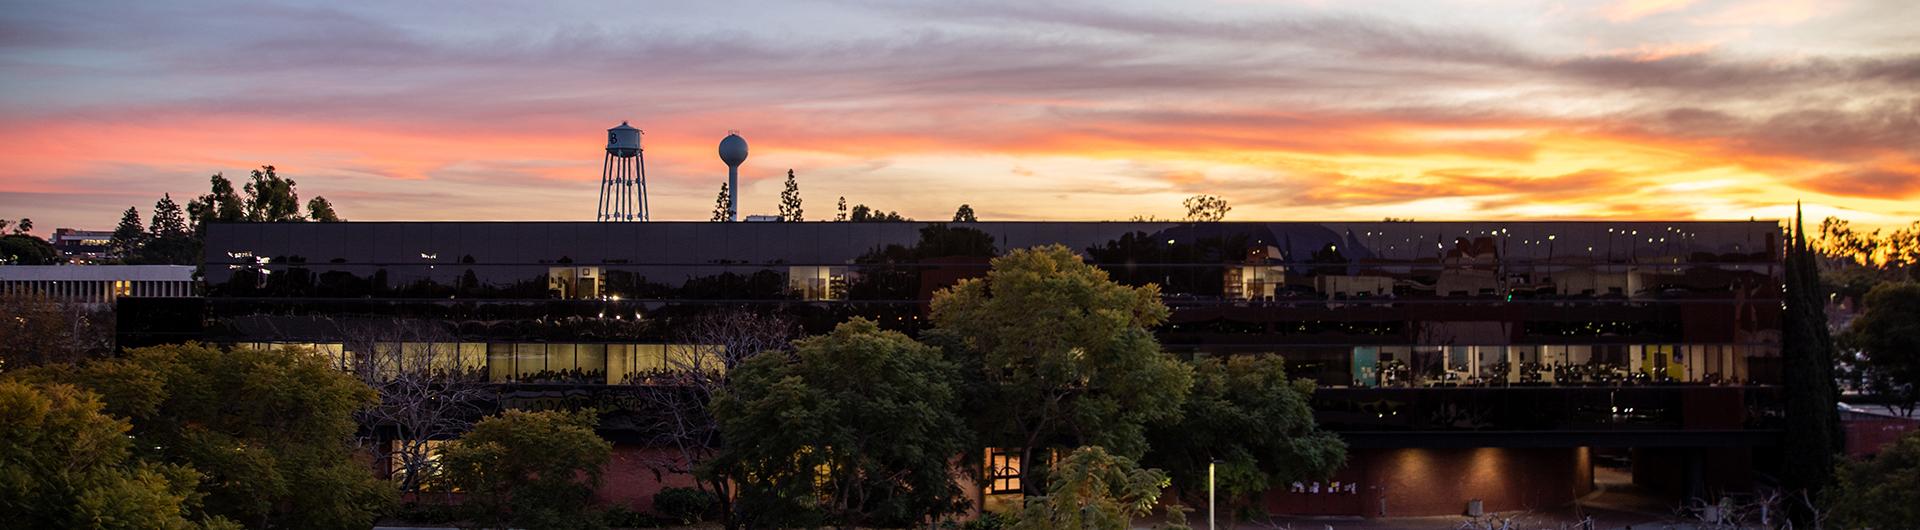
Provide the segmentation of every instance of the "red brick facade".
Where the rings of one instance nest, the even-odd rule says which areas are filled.
[[[1396,517],[1463,514],[1470,500],[1480,499],[1485,511],[1538,510],[1564,505],[1592,491],[1590,452],[1585,448],[1475,448],[1453,449],[1411,448],[1407,449],[1355,449],[1350,452],[1348,465],[1331,481],[1318,484],[1318,494],[1312,484],[1303,484],[1301,489],[1288,484],[1265,495],[1266,508],[1270,513],[1304,515],[1357,515],[1369,517]]]
[[[672,462],[677,456],[672,449],[646,448],[633,445],[615,444],[598,496],[600,500],[610,506],[623,505],[640,512],[651,512],[654,495],[665,487],[694,487],[694,481],[691,475],[656,472],[656,467],[665,462]]]

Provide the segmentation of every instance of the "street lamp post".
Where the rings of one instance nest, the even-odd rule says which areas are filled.
[[[1208,475],[1208,499],[1209,503],[1208,512],[1208,530],[1217,530],[1215,525],[1216,521],[1215,484],[1215,468],[1219,460],[1215,459],[1209,462]]]

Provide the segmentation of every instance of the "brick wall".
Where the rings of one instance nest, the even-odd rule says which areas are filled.
[[[1473,448],[1451,449],[1411,448],[1407,449],[1355,449],[1350,452],[1348,466],[1333,478],[1341,484],[1339,492],[1327,492],[1333,481],[1320,483],[1321,493],[1291,491],[1291,485],[1283,485],[1266,496],[1267,511],[1278,514],[1353,515],[1398,517],[1463,514],[1470,499],[1482,499],[1485,511],[1540,510],[1562,506],[1591,491],[1590,452],[1585,448]],[[1353,493],[1346,493],[1348,483],[1353,485]]]
[[[678,453],[670,449],[647,448],[631,445],[616,444],[605,472],[603,484],[598,493],[599,499],[608,505],[625,505],[636,511],[651,512],[654,494],[666,487],[694,487],[694,479],[691,475],[659,473],[655,468],[659,463],[673,461]]]

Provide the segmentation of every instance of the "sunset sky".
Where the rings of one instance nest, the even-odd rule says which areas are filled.
[[[1179,218],[1186,195],[1216,193],[1234,205],[1229,220],[1778,218],[1803,199],[1811,216],[1839,215],[1872,226],[1920,220],[1920,2],[1905,0],[1514,2],[1227,1],[1223,2],[699,2],[371,2],[356,6],[170,1],[10,3],[0,19],[0,218],[32,217],[41,236],[58,227],[110,229],[127,205],[147,212],[164,191],[181,202],[205,191],[212,172],[237,177],[263,163],[298,181],[302,199],[324,194],[350,220],[592,220],[606,128],[626,120],[643,130],[655,220],[705,220],[726,174],[714,146],[732,128],[751,143],[741,214],[774,213],[785,172],[797,172],[809,219],[831,218],[836,196],[926,220],[944,220],[966,202],[985,220]]]

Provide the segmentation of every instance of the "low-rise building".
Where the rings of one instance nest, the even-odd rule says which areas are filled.
[[[16,294],[35,293],[70,303],[109,305],[123,297],[156,297],[187,298],[200,296],[194,266],[160,265],[14,265],[0,267],[0,294]]]

